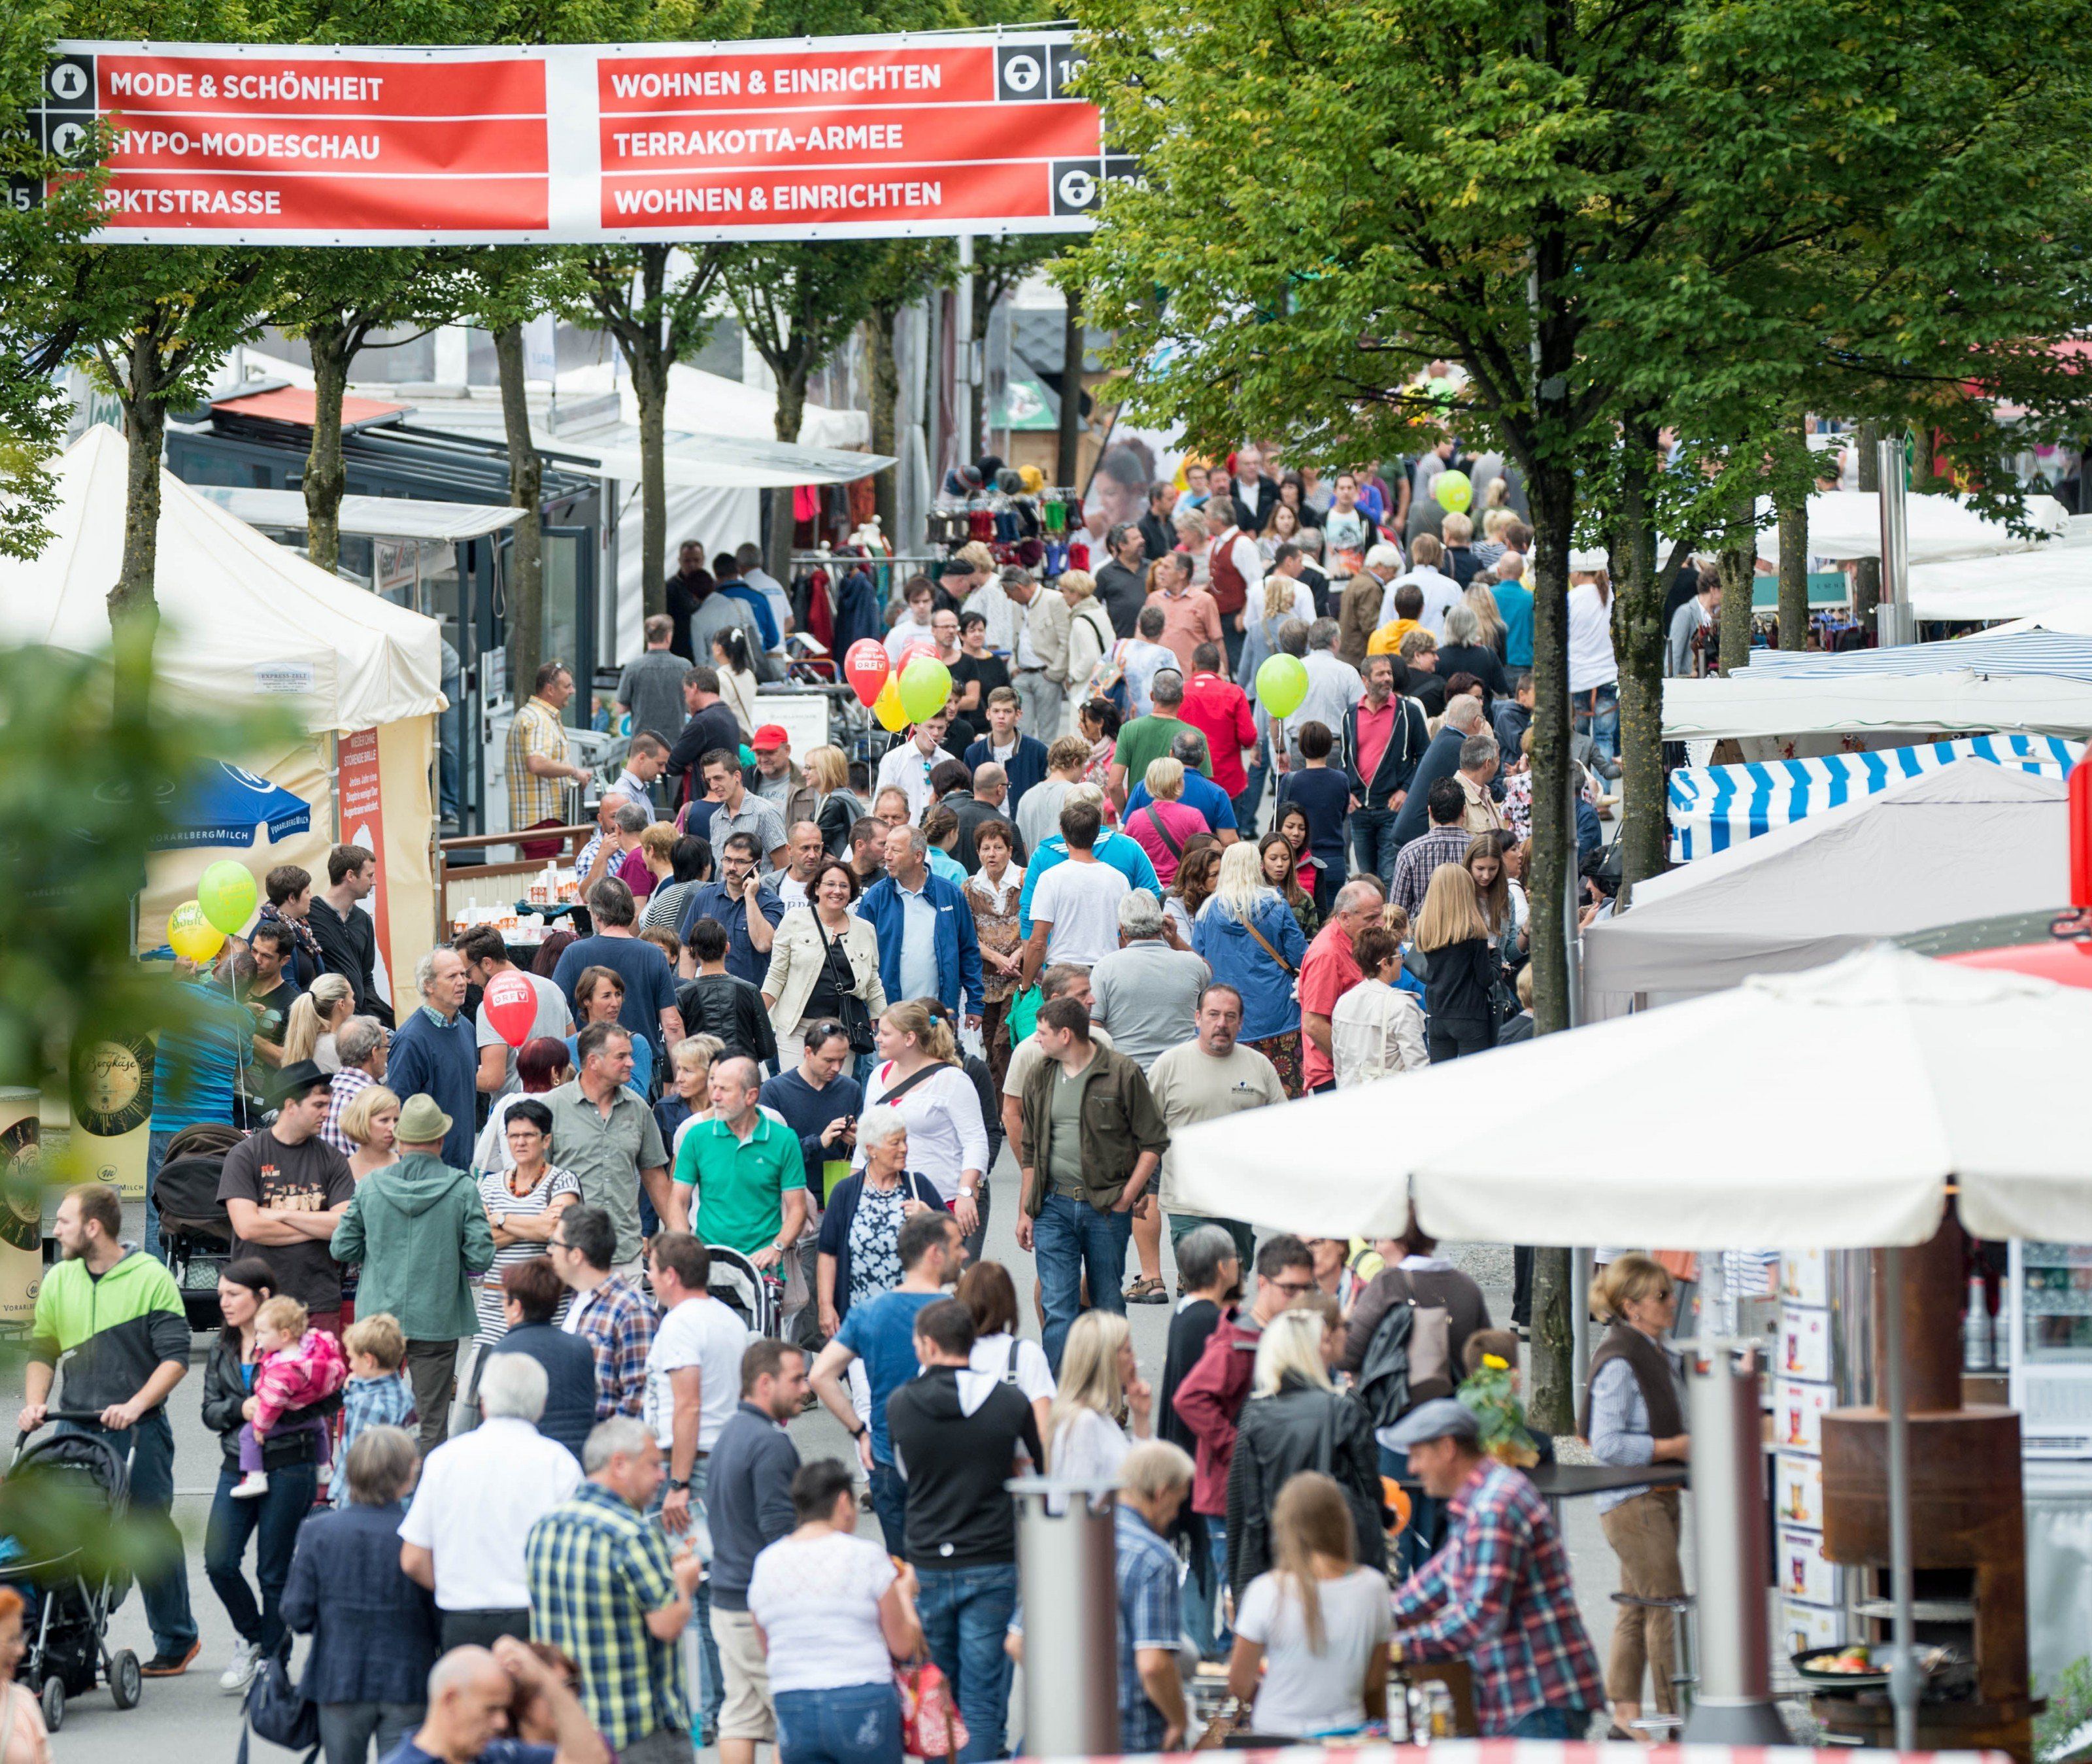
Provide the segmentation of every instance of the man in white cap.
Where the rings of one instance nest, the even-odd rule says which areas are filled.
[[[1467,1659],[1470,1665],[1482,1736],[1580,1740],[1606,1701],[1599,1662],[1575,1604],[1568,1557],[1553,1515],[1527,1476],[1482,1452],[1477,1415],[1454,1398],[1424,1401],[1376,1436],[1386,1451],[1407,1453],[1409,1474],[1432,1498],[1449,1502],[1448,1541],[1396,1591],[1393,1602],[1393,1656],[1402,1660]]]

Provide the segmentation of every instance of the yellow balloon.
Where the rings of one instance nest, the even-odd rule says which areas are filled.
[[[225,934],[209,922],[197,901],[191,900],[179,905],[168,919],[167,941],[178,957],[198,964],[211,960],[225,943]]]
[[[890,732],[897,733],[907,726],[910,720],[901,704],[898,684],[896,677],[888,675],[872,706],[874,716],[882,727]]]
[[[951,691],[951,677],[944,664],[931,656],[918,655],[903,668],[899,681],[899,703],[910,722],[921,723],[944,708]]]

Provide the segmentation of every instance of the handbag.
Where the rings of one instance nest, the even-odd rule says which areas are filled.
[[[1456,1381],[1452,1374],[1450,1311],[1443,1306],[1420,1304],[1408,1272],[1398,1269],[1412,1318],[1408,1344],[1408,1399],[1411,1406],[1425,1399],[1452,1394]]]
[[[851,1053],[860,1057],[875,1051],[875,1035],[868,1005],[855,992],[856,977],[845,950],[842,952],[845,969],[849,974],[849,985],[838,988],[837,1018],[846,1032]],[[815,929],[823,945],[824,966],[832,959],[838,946],[827,936],[816,913],[814,917]]]
[[[321,1747],[318,1706],[293,1685],[288,1668],[289,1648],[287,1636],[283,1646],[263,1660],[245,1696],[236,1764],[248,1764],[249,1733],[284,1749],[305,1752],[303,1764],[313,1764]]]
[[[926,1658],[895,1669],[895,1680],[901,1706],[903,1749],[907,1756],[929,1760],[950,1760],[969,1743],[970,1734],[944,1675],[934,1661]]]
[[[1035,984],[1014,994],[1010,1002],[1005,1021],[1013,1048],[1034,1032],[1043,999],[1043,988]]]

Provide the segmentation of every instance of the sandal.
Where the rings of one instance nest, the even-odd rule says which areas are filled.
[[[1161,1279],[1137,1275],[1126,1287],[1122,1296],[1126,1302],[1138,1304],[1167,1304],[1169,1296],[1166,1287]]]

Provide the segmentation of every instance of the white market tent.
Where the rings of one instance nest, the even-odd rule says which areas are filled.
[[[221,711],[241,703],[288,708],[306,733],[283,752],[225,756],[315,805],[309,831],[236,854],[257,873],[284,862],[320,870],[335,830],[335,744],[360,734],[370,748],[367,789],[382,798],[382,812],[365,820],[394,830],[382,854],[393,946],[383,952],[389,966],[426,948],[434,923],[427,776],[434,716],[443,707],[438,624],[331,576],[244,523],[162,469],[155,591],[162,620],[155,652],[157,688],[171,704]],[[120,569],[127,495],[127,442],[112,427],[90,426],[58,462],[52,542],[32,560],[0,558],[0,642],[97,653],[108,646],[107,594]],[[156,854],[150,864],[140,929],[149,945],[160,941],[166,914],[191,893],[200,870],[227,851],[206,846]]]
[[[2081,620],[2092,612],[2092,543],[2078,541],[2042,546],[2011,555],[1977,560],[1957,560],[1918,564],[1909,572],[1910,599],[1917,617],[1926,620],[1994,620],[2075,613]]]
[[[2036,495],[2027,498],[2025,522],[2033,532],[2016,534],[2008,523],[1985,517],[1964,499],[1949,495],[1911,494],[1905,498],[1908,563],[1916,566],[2025,552],[2069,531],[2069,513],[2054,497]],[[1841,561],[1881,556],[1878,495],[1872,491],[1830,491],[1812,494],[1808,499],[1808,549],[1810,556]],[[1770,499],[1759,499],[1757,556],[1770,559],[1778,556],[1779,531]]]
[[[470,540],[504,530],[521,518],[523,511],[514,508],[370,495],[344,495],[340,500],[336,521],[343,536],[417,538],[444,544]],[[194,491],[249,526],[279,530],[305,528],[308,517],[303,491],[249,487],[197,485]]]
[[[2081,740],[2092,734],[2092,637],[2075,628],[2092,624],[2081,615],[2036,620],[1951,641],[1829,654],[1757,651],[1750,664],[1734,676],[1665,681],[1662,731],[1666,739],[1783,737],[1820,733],[1900,733],[1954,734],[1973,731],[2058,736]]]
[[[2064,1100],[2082,1087],[2085,1048],[2092,1045],[2092,992],[1999,971],[1964,968],[1877,945],[1805,973],[1761,976],[1718,994],[1302,1101],[1190,1126],[1172,1144],[1176,1192],[1197,1212],[1310,1235],[1394,1235],[1415,1216],[1433,1235],[1458,1240],[1683,1243],[1705,1249],[1761,1247],[1771,1228],[1787,1248],[1921,1244],[1936,1232],[1953,1180],[1962,1221],[1977,1236],[2092,1242],[2092,1144]],[[1784,1086],[1766,1107],[1745,1110],[1709,1134],[1704,1087],[1679,1076],[1725,1069],[1747,1051],[1762,1050],[1793,1073],[1839,1077]],[[1599,1076],[1635,1098],[1625,1110],[1593,1106]]]
[[[1620,1015],[1639,997],[1656,1003],[1735,988],[1748,976],[1815,967],[1868,944],[1946,923],[2057,907],[2068,897],[2067,784],[2063,779],[1966,758],[1904,780],[1865,799],[1821,812],[1637,884],[1630,910],[1592,924],[1584,933],[1581,979],[1585,1020]]]

